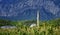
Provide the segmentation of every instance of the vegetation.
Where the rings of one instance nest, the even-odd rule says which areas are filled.
[[[31,27],[29,26],[33,23],[37,23],[36,22],[35,20],[31,21],[14,21],[4,20],[0,20],[0,26],[7,25],[12,25],[17,27],[18,28],[10,29],[4,29],[0,28],[0,35],[60,35],[60,19],[56,19],[54,20],[44,21],[40,21],[39,29],[37,26],[33,27]]]

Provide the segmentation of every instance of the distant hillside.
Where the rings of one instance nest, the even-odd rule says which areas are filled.
[[[24,20],[20,21],[16,21],[4,20],[0,19],[0,26],[10,25],[14,26],[18,26],[23,25],[30,26],[32,24],[36,24],[37,23],[36,20],[26,20],[22,21]],[[55,19],[51,20],[45,21],[47,20],[43,21],[40,20],[40,25],[43,25],[41,24],[46,23],[46,25],[49,24],[47,25],[59,26],[60,26],[60,18]]]

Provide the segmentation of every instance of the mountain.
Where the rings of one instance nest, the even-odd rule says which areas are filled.
[[[40,15],[40,20],[49,20],[57,18],[60,18],[60,0],[0,0],[0,19],[4,19],[15,20],[36,20],[36,14],[39,9]]]

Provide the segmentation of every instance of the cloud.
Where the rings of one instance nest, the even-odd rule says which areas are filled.
[[[26,10],[31,9],[29,8],[34,9],[35,9],[39,7],[39,9],[41,5],[42,6],[45,8],[46,11],[52,12],[50,13],[55,14],[60,11],[60,8],[53,3],[55,2],[48,0],[50,1],[38,0],[28,0],[28,1],[21,3],[23,2],[19,2],[14,4],[8,4],[10,5],[6,4],[0,5],[0,11],[1,9],[0,16],[2,15],[5,16],[17,16],[19,12],[20,13],[25,13],[22,11]],[[4,6],[4,7],[1,6],[5,5]],[[9,9],[6,9],[7,8]],[[1,14],[1,12],[2,12],[2,13]]]
[[[46,1],[44,4],[44,9],[45,7],[46,11],[50,11],[51,13],[56,14],[60,11],[60,8],[59,7],[55,5],[53,1]]]
[[[9,17],[13,16],[17,16],[18,13],[16,12],[14,6],[12,5],[5,4],[3,8],[2,6],[4,5],[0,5],[0,16],[5,16]]]

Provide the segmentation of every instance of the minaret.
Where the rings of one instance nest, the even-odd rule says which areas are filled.
[[[37,12],[37,27],[39,27],[39,9]]]

